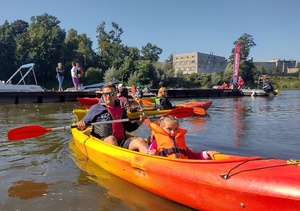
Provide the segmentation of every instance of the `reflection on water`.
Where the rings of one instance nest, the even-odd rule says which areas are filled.
[[[42,183],[31,181],[21,181],[23,180],[15,182],[14,181],[13,186],[11,186],[8,190],[8,196],[11,197],[17,197],[21,199],[29,199],[38,197],[42,197],[42,196],[47,194],[48,189],[48,185],[46,183]]]
[[[101,187],[106,188],[107,192],[105,197],[108,199],[114,197],[120,199],[125,206],[133,210],[192,210],[190,209],[162,198],[138,187],[109,173],[91,161],[77,149],[73,141],[69,143],[72,150],[72,154],[71,157],[74,162],[83,172],[79,175],[78,179],[79,183],[84,185],[90,181],[97,183]]]

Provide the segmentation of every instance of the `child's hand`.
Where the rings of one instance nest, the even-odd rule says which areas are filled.
[[[207,153],[212,160],[214,160],[214,155],[219,153],[221,152],[215,151],[207,151]]]
[[[150,150],[149,154],[151,155],[155,155],[156,154],[156,150],[155,149],[151,149],[153,150]]]

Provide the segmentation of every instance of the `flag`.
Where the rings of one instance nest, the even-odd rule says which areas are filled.
[[[238,42],[235,49],[234,54],[234,63],[233,78],[233,83],[237,83],[238,79],[238,74],[240,63],[240,52],[242,43],[240,42]]]

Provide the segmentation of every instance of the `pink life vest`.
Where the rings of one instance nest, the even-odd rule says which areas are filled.
[[[124,128],[122,123],[120,122],[116,123],[112,123],[112,127],[113,135],[117,140],[118,141],[119,141],[125,138],[124,132]],[[120,106],[110,107],[112,106],[107,106],[107,108],[113,119],[114,120],[118,120],[122,118],[123,110]]]

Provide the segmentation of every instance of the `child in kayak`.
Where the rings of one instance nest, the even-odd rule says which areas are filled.
[[[185,139],[185,135],[187,132],[187,130],[180,128],[178,119],[170,115],[169,115],[162,118],[159,123],[151,123],[150,126],[152,130],[152,134],[150,137],[150,145],[148,149],[148,153],[152,155],[156,155],[170,157],[185,159],[198,159],[207,160],[214,159],[214,154],[221,153],[216,151],[210,151],[194,152],[189,149],[186,145]]]

